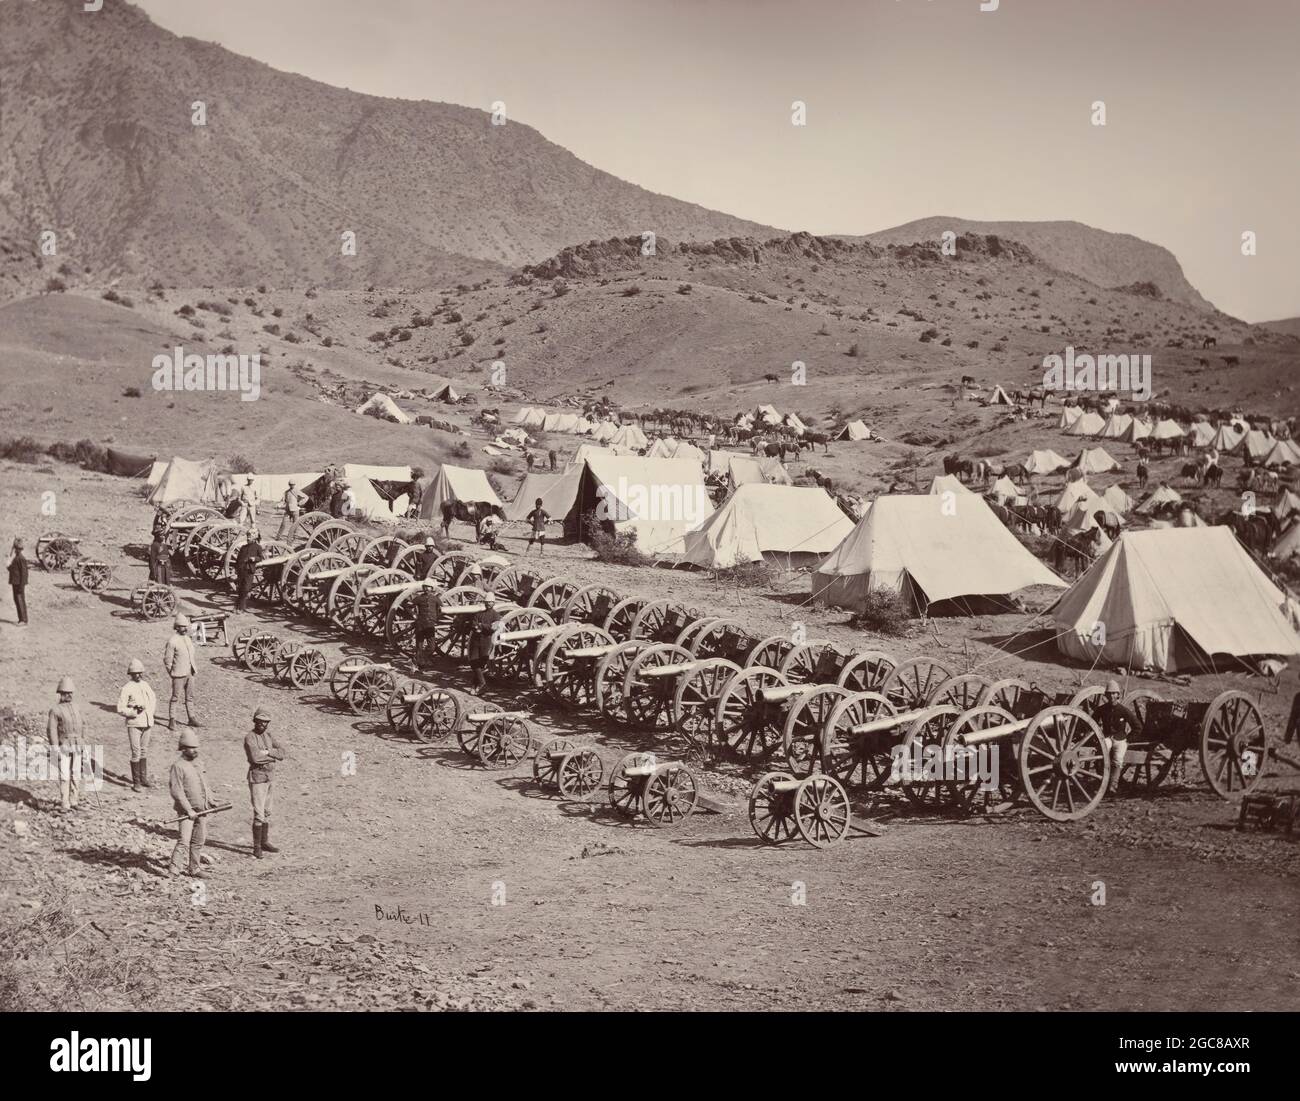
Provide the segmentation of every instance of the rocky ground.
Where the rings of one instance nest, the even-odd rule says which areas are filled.
[[[93,739],[106,745],[107,782],[70,817],[59,816],[53,784],[16,780],[0,783],[0,992],[7,1007],[168,1008],[549,1008],[1226,1009],[1295,1008],[1300,959],[1295,933],[1300,849],[1293,838],[1234,830],[1235,809],[1207,792],[1189,755],[1185,780],[1151,799],[1110,799],[1083,823],[1056,825],[1027,810],[961,820],[917,812],[899,801],[871,808],[884,834],[852,839],[830,851],[759,846],[744,816],[744,793],[753,777],[734,767],[701,770],[705,786],[732,805],[667,833],[612,817],[600,798],[566,804],[534,786],[526,763],[506,774],[481,770],[456,747],[415,744],[337,707],[323,685],[302,693],[241,670],[222,647],[206,649],[197,685],[204,759],[215,794],[235,808],[214,818],[209,836],[210,876],[204,883],[158,875],[172,843],[170,800],[161,786],[138,796],[125,783],[126,739],[113,707],[128,658],[142,656],[157,687],[167,626],[136,619],[124,597],[145,573],[137,558],[150,515],[128,482],[65,467],[4,466],[0,504],[15,526],[31,534],[56,522],[38,515],[42,492],[56,493],[59,526],[114,563],[118,588],[97,596],[78,591],[65,576],[33,571],[31,628],[16,628],[7,600],[0,626],[10,732],[43,717],[60,673],[76,676]],[[774,633],[801,617],[810,634],[1066,687],[1084,678],[1037,649],[1007,644],[1027,623],[1022,615],[939,621],[902,639],[875,639],[848,629],[844,614],[805,607],[807,577],[767,590],[724,586],[700,574],[599,565],[579,546],[548,551],[557,571],[629,593],[673,597]],[[255,706],[267,707],[290,756],[278,770],[273,838],[283,851],[260,862],[251,859],[242,739]],[[637,742],[591,715],[560,712],[513,690],[488,689],[488,700],[529,709],[535,735],[572,734],[598,747],[608,767]],[[1255,677],[1208,677],[1160,691],[1202,697],[1235,686],[1259,695],[1271,729],[1280,733],[1296,684],[1290,672],[1276,691]],[[332,661],[359,648],[316,623],[261,609],[232,619],[321,646]],[[184,582],[185,606],[229,608],[228,596]],[[150,758],[156,782],[175,756],[171,735],[160,731]],[[446,663],[433,679],[462,689],[466,672]],[[1295,772],[1266,782],[1295,787]]]

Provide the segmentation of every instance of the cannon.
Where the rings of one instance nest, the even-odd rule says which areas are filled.
[[[464,715],[464,704],[457,693],[413,680],[407,680],[396,685],[385,705],[386,718],[393,732],[412,735],[419,741],[432,744],[444,742],[460,725]]]
[[[633,655],[630,647],[622,652],[627,656],[626,669],[619,690],[627,723],[638,728],[679,732],[692,746],[701,746],[710,741],[718,703],[725,685],[740,668],[723,658],[697,659],[684,646],[646,643]],[[602,676],[602,696],[606,690],[608,676]],[[620,652],[615,650],[604,656],[614,657]]]
[[[604,585],[594,584],[577,589],[562,608],[557,621],[591,624],[608,630],[606,623],[620,599],[617,593]]]
[[[345,705],[356,715],[368,715],[386,709],[388,701],[397,687],[397,678],[391,666],[371,662],[363,658],[352,657],[341,660],[330,673],[329,682],[330,691],[336,700]]]
[[[82,555],[79,546],[80,540],[59,531],[50,531],[39,534],[33,551],[40,565],[48,571],[61,570]]]
[[[486,767],[498,770],[512,767],[527,756],[532,746],[531,734],[525,719],[526,711],[506,711],[493,704],[481,704],[464,716],[464,720],[457,730],[458,741],[463,751]]]
[[[772,772],[761,777],[752,787],[748,801],[748,817],[755,834],[766,844],[775,845],[798,837],[818,849],[836,844],[854,832],[875,836],[882,830],[854,823],[848,796],[842,784],[831,775],[816,773],[799,779],[783,772]]]
[[[171,586],[151,581],[147,581],[131,590],[130,597],[131,605],[141,617],[147,620],[159,620],[174,614],[177,606],[176,595]]]
[[[269,666],[277,680],[300,689],[312,686],[324,679],[328,666],[324,653],[318,649],[296,642],[280,641],[270,659]]]
[[[583,798],[600,788],[603,779],[604,769],[602,760],[594,749],[579,744],[567,737],[560,737],[548,741],[538,749],[534,757],[534,779],[539,785],[556,787],[561,796],[567,798]]]
[[[551,698],[572,708],[595,703],[595,673],[598,662],[618,645],[603,628],[587,623],[564,623],[549,631],[537,650],[533,664],[535,682],[544,689]]]
[[[247,671],[271,667],[282,644],[278,637],[258,627],[248,627],[241,630],[230,641],[233,656]]]
[[[107,588],[112,578],[112,568],[108,563],[101,560],[88,558],[79,558],[73,563],[70,573],[71,580],[79,588],[89,592],[100,592]]]
[[[628,753],[611,772],[607,787],[607,795],[610,806],[621,818],[634,819],[639,815],[656,828],[670,828],[681,824],[699,807],[714,811],[724,809],[726,805],[703,794],[692,772],[683,764],[671,762],[660,763],[653,753]]]

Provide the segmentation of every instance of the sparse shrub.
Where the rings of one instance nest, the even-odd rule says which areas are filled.
[[[859,344],[855,342],[849,348],[846,354],[851,358],[860,358],[860,349]]]
[[[592,512],[583,516],[587,544],[594,553],[597,560],[605,563],[630,566],[647,566],[651,564],[651,559],[636,547],[634,532],[607,532]]]
[[[284,335],[283,339],[287,342],[292,343],[301,343],[303,339],[295,333],[291,331]]]
[[[561,278],[557,278],[552,285],[552,291],[553,297],[557,298],[562,297],[568,293],[570,289],[566,281]]]
[[[89,470],[106,471],[108,466],[106,450],[96,442],[88,439],[81,439],[74,445],[74,458],[80,465]]]
[[[325,347],[332,347],[334,342],[332,336],[325,336],[322,340],[322,345]]]
[[[511,475],[515,473],[515,468],[513,463],[508,459],[504,457],[498,457],[493,460],[489,469],[496,473],[504,475]]]
[[[462,459],[472,459],[472,453],[471,447],[467,441],[462,440],[456,442],[451,449],[451,453],[454,457]]]
[[[939,334],[938,329],[931,327],[923,331],[919,338],[919,342],[932,342]]]
[[[44,454],[44,449],[36,440],[30,437],[22,437],[0,441],[0,456],[11,461],[30,464],[38,463]]]
[[[622,290],[621,295],[624,297],[629,297],[636,296],[642,293],[642,288],[638,285],[634,284]]]
[[[262,327],[264,331],[271,335],[276,336],[280,335],[281,330],[279,325],[274,323],[268,323]]]
[[[691,284],[687,283],[680,283],[675,291],[680,295],[689,295],[693,289]]]
[[[193,317],[195,313],[194,307],[188,304],[183,304],[174,312],[178,315],[184,317]]]
[[[896,637],[906,634],[911,611],[901,594],[890,591],[872,591],[865,596],[862,609],[853,617],[852,625],[879,634]]]
[[[367,339],[371,342],[379,343],[387,340],[387,333],[381,330],[370,334]]]
[[[237,474],[247,474],[256,473],[254,465],[242,454],[236,454],[230,458],[228,465],[230,472]]]
[[[474,344],[477,338],[472,333],[466,332],[461,334],[460,335],[460,342],[463,347],[468,347]]]
[[[131,386],[133,387],[128,387],[123,390],[123,396],[130,398],[139,398],[143,395],[138,387]]]
[[[66,283],[61,279],[52,277],[46,281],[45,290],[47,293],[62,292],[66,290]]]
[[[947,337],[941,341],[941,345],[946,347],[952,345],[952,341],[951,337]]]
[[[272,309],[272,315],[277,318],[282,317],[283,313],[283,309],[277,306]]]

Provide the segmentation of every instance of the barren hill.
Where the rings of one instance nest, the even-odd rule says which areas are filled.
[[[356,93],[276,70],[212,44],[174,36],[131,5],[114,3],[93,14],[83,12],[80,0],[0,0],[0,241],[8,240],[7,259],[21,261],[42,229],[59,232],[59,258],[78,272],[180,284],[444,285],[479,279],[503,268],[542,259],[572,242],[598,236],[648,231],[682,240],[770,232],[768,228],[650,192],[593,168],[517,120],[495,127],[488,112],[452,104],[393,100]],[[341,233],[351,229],[357,236],[357,256],[341,255]],[[206,107],[206,126],[193,125],[190,104],[201,99]]]
[[[1107,288],[1131,287],[1152,284],[1165,299],[1206,311],[1215,308],[1188,282],[1176,257],[1166,249],[1128,234],[1107,232],[1073,221],[1030,222],[1026,221],[1004,221],[992,222],[940,216],[927,218],[868,235],[866,239],[879,244],[905,244],[915,242],[937,242],[946,229],[959,234],[993,235],[1028,246],[1038,257],[1057,268]]]

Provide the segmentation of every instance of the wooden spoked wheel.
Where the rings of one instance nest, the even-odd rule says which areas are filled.
[[[696,611],[664,599],[649,601],[637,614],[632,625],[630,637],[661,643],[671,643],[691,621],[701,618]]]
[[[560,762],[565,755],[579,748],[573,739],[566,737],[558,737],[550,740],[539,747],[534,756],[533,767],[534,780],[541,785],[552,785],[557,782]]]
[[[1066,705],[1082,711],[1095,720],[1099,718],[1101,711],[1108,705],[1104,687],[1100,685],[1089,685],[1081,688],[1070,698]]]
[[[385,704],[385,715],[390,728],[394,733],[400,733],[409,729],[413,719],[414,703],[420,694],[428,689],[423,682],[408,679],[398,682]]]
[[[353,674],[372,664],[366,658],[349,657],[339,662],[330,673],[329,687],[332,695],[341,703],[346,703],[347,686]]]
[[[715,711],[713,737],[717,743],[726,745],[732,753],[741,759],[749,761],[765,760],[781,745],[785,711],[779,704],[764,700],[763,690],[785,685],[785,678],[779,671],[762,667],[748,667],[734,674],[723,687]]]
[[[617,814],[628,819],[635,818],[640,808],[642,794],[646,785],[647,777],[638,775],[633,776],[628,774],[627,769],[634,768],[656,767],[657,761],[653,754],[640,752],[626,754],[611,773],[607,789],[608,800],[611,807]]]
[[[457,727],[455,732],[458,744],[467,755],[477,759],[478,755],[478,745],[483,723],[465,723]],[[477,713],[500,712],[504,710],[498,705],[485,702],[476,706]]]
[[[392,600],[384,614],[383,633],[386,643],[390,648],[408,656],[414,654],[415,642],[414,632],[416,613],[413,597],[422,590],[417,585],[400,591]]]
[[[757,641],[739,622],[733,619],[721,618],[708,621],[693,637],[688,647],[697,658],[724,658],[740,664],[746,660]]]
[[[327,519],[312,528],[305,542],[304,547],[315,549],[320,553],[327,551],[334,542],[344,536],[353,532],[353,526],[343,520]],[[351,565],[352,560],[348,558]]]
[[[991,686],[987,678],[974,673],[966,673],[950,677],[938,685],[928,702],[935,705],[944,705],[956,707],[960,712],[976,707],[983,694]]]
[[[602,625],[616,640],[620,642],[632,640],[632,627],[636,617],[645,605],[645,601],[640,598],[628,598],[615,604],[606,620]]]
[[[900,711],[913,710],[926,706],[931,695],[939,685],[951,677],[952,673],[940,663],[924,656],[904,661],[895,667],[882,684],[880,692],[888,697]]]
[[[643,813],[649,823],[657,828],[670,828],[678,825],[691,815],[697,804],[699,793],[696,781],[689,769],[678,763],[665,763],[657,766],[646,781],[641,799]]]
[[[794,785],[798,784],[793,776],[784,772],[772,772],[764,775],[753,785],[748,800],[748,816],[752,829],[762,842],[773,845],[792,839],[798,831],[794,813]],[[783,790],[778,790],[777,784],[783,785]]]
[[[302,644],[295,641],[279,641],[268,665],[277,680],[287,682],[289,666],[293,655],[302,648]]]
[[[288,676],[291,684],[300,689],[310,687],[320,682],[326,676],[327,664],[324,654],[318,648],[302,648],[294,653],[289,661]]]
[[[418,543],[405,546],[396,554],[389,568],[407,572],[416,580],[425,580],[417,575],[419,568],[419,556],[424,552],[424,547]]]
[[[1130,741],[1121,776],[1121,785],[1140,792],[1148,793],[1157,789],[1167,778],[1182,756],[1183,748],[1176,749],[1153,737],[1147,722],[1150,704],[1164,702],[1162,697],[1149,689],[1140,688],[1132,691],[1123,698],[1122,704],[1137,719],[1138,731],[1134,740]]]
[[[878,692],[895,667],[895,662],[891,656],[881,651],[866,651],[854,654],[840,672],[836,683],[852,692]]]
[[[250,639],[261,632],[259,628],[251,627],[245,627],[232,636],[230,640],[232,655],[242,665],[244,652]]]
[[[471,635],[469,615],[444,616],[435,629],[435,649],[444,656],[463,659],[468,656]],[[476,588],[463,586],[447,590],[442,596],[443,609],[482,604],[486,594]]]
[[[429,688],[420,694],[414,706],[410,730],[419,741],[429,744],[437,744],[447,741],[460,724],[464,714],[464,703],[457,693],[441,688]]]
[[[693,642],[700,632],[714,623],[720,621],[720,617],[705,617],[687,623],[672,640],[674,644],[687,649],[694,653]]]
[[[833,649],[828,641],[815,641],[796,645],[787,653],[779,668],[789,684],[813,684],[835,679],[835,676],[823,677],[818,674],[818,666],[824,653]]]
[[[546,628],[556,626],[551,615],[544,610],[531,608],[521,608],[508,611],[501,619],[500,637],[494,647],[488,670],[493,679],[504,682],[513,681],[529,682],[533,675],[533,658],[541,650],[537,640],[508,639],[504,636],[514,632]]]
[[[556,782],[560,794],[566,798],[584,798],[599,788],[603,779],[603,763],[596,752],[589,748],[580,748],[568,753],[561,759],[557,772]]]
[[[811,774],[819,765],[821,758],[821,736],[826,723],[837,704],[849,695],[846,690],[835,685],[809,686],[808,690],[791,700],[782,729],[782,749],[789,771],[797,778],[801,779]]]
[[[712,741],[717,710],[725,687],[740,670],[738,665],[724,658],[697,659],[694,667],[675,678],[673,701],[674,727],[691,746],[699,748]]]
[[[185,534],[180,545],[181,554],[188,561],[197,551],[201,545],[208,531],[220,526],[233,526],[222,516],[205,518],[199,522]]]
[[[613,637],[601,628],[590,624],[571,624],[564,627],[550,639],[544,651],[539,652],[537,663],[537,675],[547,692],[553,699],[572,707],[579,707],[594,702],[594,675],[598,658],[573,656],[572,651],[593,647],[614,645]]]
[[[312,558],[302,565],[295,575],[294,602],[296,607],[315,614],[322,614],[333,577],[317,581],[318,575],[328,571],[345,570],[354,566],[350,559],[337,553],[325,552]]]
[[[313,511],[301,515],[290,528],[287,534],[288,541],[295,546],[301,546],[308,543],[315,529],[322,524],[330,522],[331,518],[328,513],[321,511]]]
[[[854,773],[860,770],[863,785],[870,790],[879,790],[890,779],[893,761],[892,747],[897,741],[894,730],[856,735],[851,732],[854,727],[893,716],[896,712],[890,701],[880,693],[868,691],[849,695],[837,702],[828,716],[821,735],[821,769],[845,784],[851,782]]]
[[[804,779],[795,790],[793,812],[798,833],[806,842],[818,848],[826,848],[844,839],[849,834],[852,818],[847,792],[833,776],[818,774]]]
[[[590,585],[578,589],[561,610],[560,621],[587,623],[596,625],[608,630],[606,623],[613,609],[619,602],[620,598],[614,590],[602,585]]]
[[[35,551],[37,559],[44,568],[49,571],[61,570],[67,567],[69,563],[81,555],[76,543],[73,539],[61,532],[49,532],[41,535],[37,540]]]
[[[1001,708],[1013,714],[1021,714],[1018,706],[1021,696],[1032,689],[1027,681],[1017,678],[1006,678],[993,681],[981,694],[975,706],[988,706]]]
[[[673,683],[668,677],[642,677],[641,673],[647,669],[680,664],[693,660],[688,650],[671,644],[647,644],[629,664],[623,680],[622,689],[625,715],[629,724],[635,727],[653,730],[670,730],[673,725]]]
[[[449,589],[459,585],[459,579],[466,569],[474,564],[474,556],[464,551],[452,551],[443,554],[434,561],[427,574],[427,579],[435,580],[439,585]]]
[[[83,558],[79,558],[73,564],[70,574],[71,579],[78,588],[91,592],[98,592],[104,590],[108,585],[111,578],[111,567],[105,562]]]
[[[955,784],[945,777],[942,767],[942,748],[949,729],[962,712],[956,707],[941,705],[929,708],[909,725],[899,748],[899,768],[904,780],[902,787],[905,796],[915,805],[924,809],[935,810],[952,804],[956,796]],[[931,775],[937,770],[938,776]]]
[[[598,661],[594,676],[594,702],[602,715],[619,722],[626,721],[623,690],[624,678],[631,663],[649,644],[636,640],[617,644],[615,649]]]
[[[287,606],[296,609],[298,600],[297,596],[298,586],[302,571],[306,564],[318,556],[314,550],[300,549],[295,551],[293,557],[282,566],[279,585],[281,601]]]
[[[148,620],[160,620],[174,614],[177,606],[176,594],[169,586],[148,583],[139,590],[139,606],[143,617]]]
[[[527,756],[531,746],[531,736],[528,726],[522,719],[502,715],[483,724],[478,738],[477,755],[480,762],[486,767],[496,770],[512,768]]]
[[[1211,702],[1202,723],[1199,752],[1203,773],[1211,788],[1223,799],[1232,799],[1251,792],[1262,780],[1269,757],[1269,739],[1262,715],[1255,701],[1241,691],[1224,691]]]
[[[362,548],[358,558],[358,564],[371,564],[385,570],[393,568],[390,564],[409,546],[406,542],[394,535],[382,535],[368,541]]]
[[[250,637],[243,649],[242,662],[246,669],[252,670],[272,667],[281,643],[277,637],[269,633],[257,632]]]
[[[562,622],[565,608],[581,587],[575,582],[563,577],[552,577],[545,580],[533,590],[527,602],[527,606],[545,611],[557,622]]]
[[[326,614],[329,622],[341,629],[347,630],[352,624],[354,610],[358,599],[369,577],[379,572],[379,567],[367,563],[349,568],[337,576],[330,587],[325,602]]]
[[[367,532],[355,530],[351,530],[337,536],[329,545],[327,549],[331,552],[345,556],[354,564],[361,564],[363,553],[370,540]]]
[[[518,564],[512,564],[496,574],[491,583],[491,589],[500,599],[508,599],[516,603],[526,603],[525,589],[529,596],[540,579],[536,572]]]
[[[398,594],[376,592],[379,588],[395,585],[411,585],[415,581],[408,571],[394,569],[380,569],[363,577],[363,582],[357,587],[349,620],[352,630],[358,634],[375,637],[383,633],[389,608]]]
[[[386,666],[368,665],[351,674],[345,692],[345,701],[355,715],[371,715],[384,709],[397,684],[396,675]]]
[[[225,569],[228,553],[242,541],[246,529],[232,523],[225,523],[212,526],[205,531],[201,542],[191,556],[190,563],[198,574],[210,581],[217,581],[226,577]]]
[[[1017,756],[1021,786],[1030,802],[1045,816],[1056,821],[1073,821],[1085,817],[1099,804],[1106,792],[1110,773],[1110,763],[1104,738],[1098,724],[1082,710],[1065,706],[1048,708],[1034,717],[1021,740]]]
[[[980,795],[991,795],[980,775],[980,747],[967,745],[967,735],[1016,722],[1015,715],[999,706],[980,705],[966,710],[952,722],[941,744],[941,762],[952,781],[952,797],[954,805],[965,814],[973,813]],[[1004,748],[1011,743],[1000,739],[1000,743],[987,743],[986,759],[996,762],[997,794],[1000,803],[1014,803],[1020,794],[1018,770],[1012,768]]]
[[[779,670],[785,658],[796,645],[788,636],[776,635],[761,639],[746,656],[746,667],[759,666]]]

